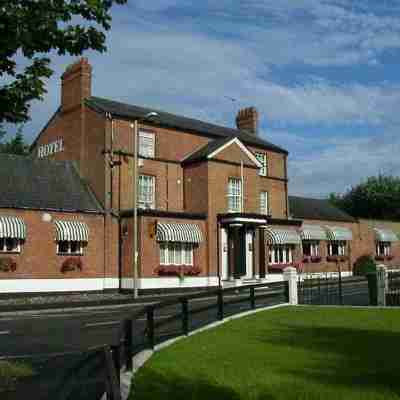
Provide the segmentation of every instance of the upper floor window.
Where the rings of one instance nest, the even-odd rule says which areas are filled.
[[[242,183],[240,178],[229,178],[228,183],[228,212],[241,212],[242,210]]]
[[[0,253],[19,253],[21,250],[21,240],[13,238],[0,238]]]
[[[376,255],[379,256],[390,256],[391,254],[391,243],[389,242],[377,242],[376,247]]]
[[[140,175],[138,185],[138,208],[148,208],[155,209],[155,180],[154,176],[144,175]]]
[[[257,152],[256,151],[255,156],[257,159],[262,165],[262,166],[259,171],[259,175],[262,176],[266,176],[267,174],[267,154],[263,152]]]
[[[328,256],[342,256],[346,255],[346,242],[344,241],[332,241],[328,243]]]
[[[263,214],[269,214],[268,193],[267,191],[261,191],[260,194],[260,213]]]
[[[149,158],[154,158],[155,154],[155,137],[154,133],[141,131],[139,133],[139,156]]]

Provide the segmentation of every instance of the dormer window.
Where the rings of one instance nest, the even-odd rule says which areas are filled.
[[[267,154],[264,152],[257,152],[256,151],[255,156],[257,159],[262,165],[262,166],[259,171],[259,175],[262,176],[267,176]]]
[[[139,147],[138,151],[140,157],[149,158],[154,158],[155,156],[155,137],[154,133],[145,131],[140,131],[139,134]]]

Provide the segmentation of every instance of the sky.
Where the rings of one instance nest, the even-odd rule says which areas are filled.
[[[107,53],[86,52],[93,67],[92,94],[138,105],[143,105],[227,126],[234,126],[235,115],[240,107],[256,106],[260,115],[260,136],[289,150],[289,194],[324,198],[331,192],[344,192],[367,177],[381,173],[400,175],[400,67],[400,2],[385,0],[196,0],[130,0],[126,6],[114,6],[112,28],[107,34]],[[44,101],[32,103],[31,120],[23,129],[31,142],[60,104],[60,74],[74,58],[51,56],[55,73],[48,82],[48,91]]]

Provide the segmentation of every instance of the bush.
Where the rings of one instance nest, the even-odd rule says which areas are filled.
[[[376,265],[375,261],[372,256],[368,255],[364,255],[359,257],[354,264],[353,270],[353,274],[355,275],[362,276],[367,274],[368,273],[375,272],[376,270]]]
[[[61,267],[61,272],[64,273],[72,271],[81,271],[83,266],[82,262],[80,258],[76,258],[70,257],[71,258],[67,258],[63,263]]]
[[[11,258],[10,257],[6,257],[4,258],[0,258],[0,272],[12,272],[16,271],[17,265],[15,261]]]

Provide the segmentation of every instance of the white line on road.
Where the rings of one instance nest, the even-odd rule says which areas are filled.
[[[114,325],[119,324],[122,322],[120,321],[105,321],[107,322],[103,322],[91,323],[85,324],[85,327],[93,327],[97,326]]]
[[[0,331],[0,335],[6,335],[12,333],[9,331]]]

